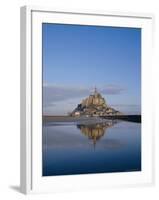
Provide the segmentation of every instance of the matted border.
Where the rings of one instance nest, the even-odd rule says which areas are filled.
[[[99,11],[86,11],[74,10],[74,11],[50,9],[46,8],[32,7],[21,7],[21,191],[24,193],[47,192],[67,191],[78,190],[101,188],[116,186],[118,186],[152,184],[153,180],[153,156],[154,152],[153,147],[153,131],[152,82],[152,34],[153,16],[148,14],[122,13]],[[56,176],[42,177],[42,96],[42,23],[49,23],[78,24],[85,25],[129,27],[135,27],[142,28],[142,80],[141,78],[142,84],[142,172],[137,172],[111,173],[74,175],[55,177]]]

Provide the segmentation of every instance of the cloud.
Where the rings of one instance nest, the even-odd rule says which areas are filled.
[[[44,84],[43,87],[43,101],[46,106],[47,103],[47,105],[51,103],[70,99],[82,97],[87,96],[91,93],[92,90],[90,88],[82,87],[78,87],[64,86],[52,85]],[[103,87],[100,88],[102,89],[98,90],[103,94],[116,95],[121,93],[124,89],[116,85],[107,85]]]
[[[44,84],[43,85],[43,109],[44,113],[51,114],[56,113],[60,114],[65,113],[67,113],[71,111],[76,107],[78,103],[80,103],[82,99],[86,97],[91,93],[93,92],[92,88],[86,87],[71,86],[55,85],[50,85],[46,83]],[[102,87],[100,87],[99,92],[103,94],[104,95],[117,95],[124,91],[124,89],[116,85],[106,85]]]
[[[124,89],[126,88],[122,88],[121,86],[111,84],[109,85],[105,85],[101,90],[100,89],[101,93],[105,94],[109,95],[107,94],[112,95],[116,95],[121,93],[126,90]]]
[[[54,103],[52,102],[57,102],[61,101],[75,98],[85,96],[89,94],[89,90],[85,88],[68,87],[64,86],[48,85],[44,85],[43,88],[43,101],[44,105],[48,105],[47,106],[51,104],[53,105]]]

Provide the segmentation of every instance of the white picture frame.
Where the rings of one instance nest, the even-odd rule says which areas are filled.
[[[153,30],[153,21],[154,17],[150,14],[110,12],[102,11],[76,10],[58,10],[49,8],[30,6],[25,6],[21,8],[21,150],[21,175],[21,192],[26,194],[30,193],[71,191],[93,189],[99,189],[108,187],[125,186],[152,185],[154,181],[154,147],[153,114],[152,73],[152,52]],[[42,81],[41,77],[42,71],[42,59],[41,43],[42,39],[41,26],[42,22],[91,25],[115,26],[126,27],[137,27],[142,28],[142,172],[110,173],[62,176],[42,177],[41,170],[42,172],[42,117]]]

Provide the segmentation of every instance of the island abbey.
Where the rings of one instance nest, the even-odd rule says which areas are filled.
[[[72,112],[70,115],[73,116],[100,116],[117,115],[121,115],[121,113],[113,108],[112,108],[109,106],[107,104],[105,100],[102,96],[97,90],[96,87],[92,95],[91,93],[88,98],[83,99],[81,103],[77,105],[77,106]]]

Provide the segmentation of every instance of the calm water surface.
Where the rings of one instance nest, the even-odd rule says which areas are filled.
[[[74,174],[95,173],[114,172],[137,171],[141,171],[141,124],[139,123],[112,120],[108,120],[103,123],[79,123],[81,124],[66,122],[68,123],[59,123],[51,122],[43,125],[43,176],[64,175]]]

